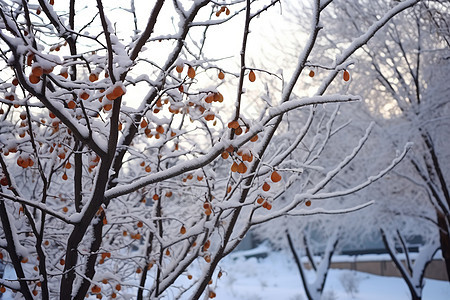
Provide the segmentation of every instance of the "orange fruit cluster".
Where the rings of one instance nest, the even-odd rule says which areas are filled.
[[[20,155],[17,159],[17,163],[20,167],[25,168],[32,167],[34,164],[34,162],[30,157],[24,158],[21,156]]]

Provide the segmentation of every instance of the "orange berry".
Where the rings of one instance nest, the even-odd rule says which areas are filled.
[[[315,76],[315,72],[312,70],[310,70],[309,75],[311,78]]]
[[[70,100],[67,104],[68,108],[70,109],[74,109],[76,106],[76,102],[72,100]]]
[[[114,292],[112,293],[111,294],[111,298],[115,299],[117,296],[118,295]]]
[[[164,132],[164,127],[162,125],[158,125],[156,128],[156,131],[161,134],[165,133]]]
[[[209,216],[210,214],[211,216],[212,210],[210,209],[206,209],[205,211],[205,215]]]
[[[246,173],[247,169],[247,167],[244,162],[242,162],[238,165],[238,169],[237,172],[241,174],[242,174]]]
[[[277,182],[281,181],[282,177],[281,176],[277,171],[273,171],[271,175],[271,180],[276,183]]]
[[[185,234],[186,233],[186,229],[185,226],[182,226],[180,229],[180,234]]]
[[[187,277],[190,281],[193,277],[191,274],[188,274]]]
[[[222,152],[221,156],[223,159],[227,159],[229,157],[229,153],[225,151],[223,152]]]
[[[256,76],[253,70],[251,70],[248,76],[250,82],[254,82],[256,80]]]
[[[89,81],[94,82],[98,80],[98,75],[94,73],[91,73],[89,76]]]
[[[139,266],[136,270],[136,273],[139,274],[143,271],[142,270]]]
[[[311,206],[311,201],[309,200],[308,199],[305,203],[305,204],[307,207]]]
[[[209,248],[211,244],[210,240],[207,240],[203,246],[203,251],[207,251]]]
[[[44,71],[42,67],[38,66],[34,66],[33,68],[32,66],[32,71],[30,72],[34,75],[39,77],[43,75]]]
[[[62,176],[63,181],[64,180],[67,180],[68,178],[67,174],[65,172]]]
[[[270,190],[271,186],[270,188],[270,185],[266,182],[265,181],[262,187],[263,191],[267,191],[266,192]]]
[[[235,134],[237,135],[241,135],[243,131],[241,127],[239,127],[235,129]]]
[[[0,287],[0,293],[5,293],[6,292],[6,288],[2,285]]]
[[[147,173],[151,172],[151,168],[148,164],[145,168],[145,170]]]
[[[35,288],[32,292],[33,295],[36,296],[37,296],[38,292]]]
[[[238,172],[239,168],[239,165],[235,162],[234,161],[231,167],[231,171],[234,172]]]
[[[184,66],[182,65],[178,65],[176,66],[176,70],[178,73],[182,73]]]
[[[173,191],[167,191],[165,194],[166,197],[171,197],[173,193],[171,192]]]
[[[159,199],[159,195],[158,194],[154,194],[152,198],[154,201],[160,200]]]
[[[137,226],[139,228],[143,227],[143,222],[142,221],[138,221]]]
[[[148,126],[148,123],[145,118],[143,118],[140,124],[141,128],[144,128]]]
[[[239,128],[239,124],[238,121],[234,120],[228,123],[228,128],[232,128],[235,129]]]
[[[350,79],[350,75],[348,71],[346,70],[344,70],[343,76],[343,80],[345,81],[349,81]]]
[[[219,92],[215,93],[214,94],[214,100],[212,101],[222,103],[224,99],[223,95]]]
[[[218,75],[218,78],[222,80],[223,80],[225,76],[223,72],[221,70]]]
[[[65,265],[65,260],[64,259],[60,259],[59,263],[62,265]]]
[[[109,100],[114,100],[121,96],[125,94],[125,92],[120,85],[114,88],[113,91],[106,95],[106,98]]]
[[[20,83],[19,82],[17,78],[15,78],[12,80],[12,84],[15,86],[16,86]]]
[[[115,287],[116,290],[119,291],[121,290],[121,285],[119,284],[118,283]]]
[[[68,78],[68,72],[60,72],[62,73],[58,74],[66,79]]]
[[[256,135],[249,140],[252,142],[256,142],[258,139],[258,135]]]
[[[30,53],[27,57],[27,65],[30,66],[31,66],[32,63],[34,58],[34,53]]]
[[[265,200],[261,197],[260,196],[257,200],[258,205],[259,204],[262,204],[264,201]]]
[[[80,98],[84,100],[87,100],[89,98],[89,94],[87,92],[83,92],[80,94]]]
[[[27,257],[23,257],[25,258],[22,258],[21,263],[25,263],[24,264],[28,262],[28,258]]]
[[[96,294],[101,292],[101,288],[99,286],[95,285],[91,288],[91,291]]]
[[[204,258],[207,263],[210,263],[211,261],[211,259],[210,255],[206,255]]]
[[[64,208],[62,209],[64,213],[67,213],[68,211],[68,207],[64,206],[66,207],[62,207]]]
[[[22,111],[20,114],[20,119],[25,120],[27,117],[26,111]]]
[[[40,79],[40,77],[33,74],[31,74],[30,73],[29,78],[30,83],[35,84],[39,83]]]
[[[215,115],[214,113],[210,113],[208,114],[204,117],[206,121],[210,121],[214,120],[215,116]]]
[[[188,75],[189,78],[193,79],[195,76],[195,69],[191,66],[189,66],[187,75]]]
[[[103,280],[102,278],[102,283],[105,284],[109,283],[108,282],[108,281],[105,277]]]
[[[106,111],[110,111],[112,108],[112,104],[105,104],[103,107],[104,110]]]

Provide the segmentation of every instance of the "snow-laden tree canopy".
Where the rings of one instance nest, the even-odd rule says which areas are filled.
[[[336,132],[347,130],[334,125],[338,110],[329,117],[321,113],[323,105],[341,103],[345,106],[362,99],[344,89],[338,93],[329,90],[330,85],[348,86],[351,82],[352,56],[395,16],[421,1],[411,0],[390,3],[363,31],[355,36],[327,64],[315,65],[310,62],[322,33],[336,27],[334,20],[322,20],[322,15],[333,8],[333,1],[310,1],[302,23],[308,32],[287,73],[258,64],[248,50],[255,24],[267,15],[280,12],[281,1],[226,1],[220,4],[209,0],[189,1],[121,2],[119,7],[108,1],[2,1],[0,5],[0,40],[2,67],[0,90],[0,221],[0,243],[2,262],[14,268],[17,280],[0,280],[1,289],[15,292],[17,299],[82,299],[86,297],[136,299],[216,297],[213,286],[207,284],[220,278],[216,268],[220,260],[236,247],[251,227],[283,216],[346,212],[362,209],[372,202],[343,203],[331,211],[321,207],[321,200],[345,196],[360,190],[382,177],[404,158],[410,144],[401,144],[385,163],[375,166],[372,172],[345,187],[334,184],[363,148],[374,125],[369,124],[335,156],[325,159],[330,139]],[[228,44],[209,44],[221,35],[230,35],[237,48],[228,56],[213,48]],[[303,187],[286,201],[277,201],[284,191],[295,185]],[[317,80],[317,87],[305,94],[293,92],[309,86],[303,80]],[[188,270],[199,264],[204,274],[194,279]],[[315,78],[312,69],[321,67],[324,76]]]

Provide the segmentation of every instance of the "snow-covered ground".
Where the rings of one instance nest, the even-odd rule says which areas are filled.
[[[259,300],[269,300],[273,299],[280,300],[294,300],[307,299],[296,267],[289,255],[285,253],[272,252],[265,258],[245,258],[239,255],[235,255],[225,259],[221,265],[224,274],[215,284],[216,299],[223,300]],[[346,270],[332,269],[328,275],[323,299],[329,300],[333,299],[384,300],[394,300],[411,299],[407,286],[401,278],[377,276],[371,274]],[[427,279],[423,293],[423,300],[450,300],[450,282]],[[344,281],[349,286],[353,285],[356,289],[353,295],[344,288]]]
[[[211,287],[218,296],[214,299],[224,300],[306,300],[306,298],[298,271],[290,255],[284,252],[271,252],[266,248],[262,247],[252,250],[233,253],[219,264],[222,275],[218,280],[216,271]],[[323,300],[345,300],[349,299],[366,300],[411,300],[407,286],[401,278],[380,276],[348,270],[331,269],[327,278]],[[450,282],[426,279],[422,300],[450,300]],[[266,258],[244,257],[251,255],[256,255],[262,253],[269,253]],[[194,277],[201,274],[200,269],[193,269],[189,271]],[[12,268],[5,273],[5,278],[13,278]],[[3,296],[2,300],[8,300],[13,299],[8,291]],[[179,282],[186,286],[189,281],[184,276]],[[384,256],[371,256],[372,260],[377,258],[384,259]],[[338,260],[343,261],[342,255]],[[307,274],[311,276],[312,272]]]

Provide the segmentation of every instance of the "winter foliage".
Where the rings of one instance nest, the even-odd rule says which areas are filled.
[[[377,142],[384,139],[376,122],[350,122],[356,114],[346,109],[371,96],[370,92],[351,88],[361,75],[352,68],[377,70],[377,59],[358,62],[353,58],[362,50],[373,56],[370,41],[379,35],[402,27],[393,23],[404,12],[429,3],[416,0],[394,1],[381,5],[375,18],[363,18],[365,25],[354,28],[344,38],[336,25],[354,17],[335,13],[343,6],[342,1],[310,1],[302,7],[305,39],[286,68],[278,70],[259,61],[260,57],[249,49],[256,22],[273,13],[279,14],[284,4],[280,0],[234,1],[216,2],[207,0],[141,1],[132,0],[118,4],[107,1],[34,1],[0,0],[1,79],[0,84],[0,251],[2,262],[14,268],[17,279],[0,279],[1,288],[11,290],[17,299],[82,299],[86,297],[128,299],[165,299],[217,297],[213,283],[222,276],[218,263],[235,249],[251,228],[263,224],[277,224],[273,240],[285,238],[286,226],[312,218],[314,222],[301,224],[306,231],[332,227],[339,230],[323,232],[329,240],[325,257],[329,260],[339,240],[345,235],[344,220],[359,221],[351,216],[373,206],[383,215],[375,199],[353,196],[379,180],[408,158],[423,181],[428,160],[409,156],[410,148],[430,150],[426,133],[423,145],[409,143],[413,138],[394,139],[367,150],[373,131],[377,132]],[[429,204],[433,203],[448,225],[448,198],[442,180],[436,190],[434,183],[419,192],[430,197],[425,215],[431,219]],[[388,89],[391,75],[379,68],[386,77],[376,75],[392,103],[406,101],[417,74],[415,70],[400,91]],[[240,46],[222,55],[217,37],[230,28],[233,42]],[[313,294],[320,296],[330,264],[320,262]],[[371,160],[370,151],[385,151],[382,160]],[[431,177],[446,180],[436,168]],[[410,111],[421,109],[418,98]],[[405,113],[405,118],[413,124],[417,121]],[[400,105],[394,116],[407,110]],[[436,118],[446,118],[444,108]],[[192,269],[203,272],[193,276]],[[435,105],[449,109],[438,101]],[[327,54],[323,62],[317,58]],[[399,42],[388,34],[390,41]]]

